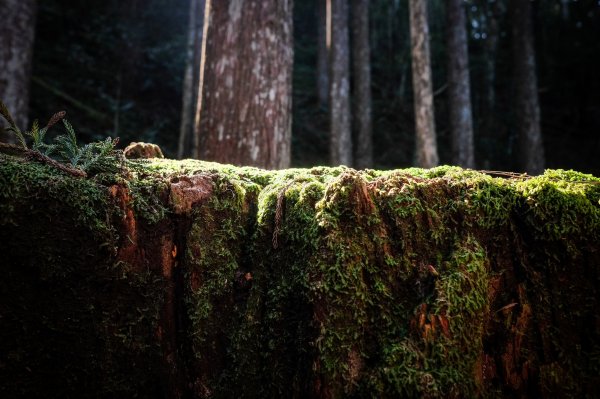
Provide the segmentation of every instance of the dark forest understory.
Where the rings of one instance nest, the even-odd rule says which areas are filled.
[[[0,397],[28,397],[297,397],[597,397],[600,393],[600,273],[600,179],[570,171],[547,171],[543,176],[493,175],[450,167],[385,171],[357,171],[343,167],[268,171],[193,161],[129,161],[121,174],[102,173],[86,178],[71,177],[49,166],[0,154],[0,244],[2,276],[0,283]]]

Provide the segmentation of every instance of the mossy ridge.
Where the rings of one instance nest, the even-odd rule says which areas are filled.
[[[522,393],[525,388],[537,393],[562,392],[573,395],[593,393],[598,373],[598,328],[587,325],[595,320],[598,253],[598,179],[573,172],[551,171],[538,178],[518,180],[492,178],[476,172],[447,167],[430,170],[357,172],[347,168],[319,168],[272,172],[191,161],[153,161],[142,163],[137,175],[149,189],[141,194],[167,211],[155,220],[140,207],[138,215],[149,231],[172,217],[164,193],[167,180],[180,174],[211,173],[215,186],[214,194],[192,214],[185,255],[185,309],[190,320],[191,350],[195,359],[193,391],[201,397],[208,392],[219,398],[230,394],[276,396],[306,392],[315,396],[487,396]],[[120,348],[140,354],[140,360],[158,354],[142,342],[133,344],[127,336],[145,335],[139,328],[152,329],[152,309],[129,331],[129,316],[94,320],[95,325],[116,325],[104,331],[114,354]],[[34,184],[35,195],[21,179],[14,190],[23,201],[4,205],[3,226],[21,222],[14,217],[48,189]],[[82,208],[91,204],[84,201],[74,208],[74,219],[93,229],[104,220],[107,240],[106,249],[116,246],[111,218]],[[110,382],[103,392],[130,392],[135,389],[114,372],[122,370],[117,358],[97,360],[104,380]],[[156,280],[153,274],[137,282],[129,271],[122,282],[135,288],[128,301],[134,304],[160,294],[142,287]],[[527,338],[511,353],[496,352],[483,332],[499,325],[498,343],[514,342],[519,335]],[[9,160],[27,173],[41,173],[46,180],[71,180],[44,166]],[[92,205],[94,209],[115,209],[99,180],[82,181],[107,201]],[[500,370],[507,355],[521,373],[513,377]],[[53,275],[52,279],[69,279],[78,268],[74,263],[65,273]],[[127,293],[112,276],[101,281]],[[125,314],[130,311],[109,301],[99,308],[115,307]],[[548,221],[557,221],[558,229],[537,228]],[[513,246],[515,250],[502,252],[507,259],[495,259],[501,248]],[[544,331],[543,326],[556,324],[561,331]],[[6,187],[14,182],[7,173],[1,182]],[[114,332],[124,331],[126,339],[119,343]],[[485,365],[497,368],[487,379]],[[278,222],[277,203],[285,204]],[[58,185],[58,198],[69,187]],[[51,263],[57,263],[65,255],[59,252]],[[278,225],[278,245],[274,245],[274,233]],[[575,385],[577,375],[583,376],[583,384]],[[151,379],[151,369],[139,381]],[[87,275],[93,285],[98,275]],[[563,210],[567,217],[552,215]],[[83,253],[90,248],[82,243]],[[493,236],[499,230],[504,237]]]
[[[466,391],[457,389],[456,381],[467,381],[470,394],[500,392],[488,382],[484,384],[476,378],[475,362],[482,363],[480,346],[474,346],[464,361],[444,367],[444,359],[452,358],[445,349],[436,361],[429,343],[422,343],[408,327],[410,320],[420,309],[415,301],[399,306],[415,290],[404,288],[420,280],[430,288],[419,295],[431,306],[427,317],[435,317],[435,301],[441,293],[422,270],[426,263],[442,266],[440,279],[444,281],[453,254],[462,251],[454,247],[462,238],[481,234],[481,229],[513,228],[514,220],[527,203],[520,189],[533,183],[494,178],[472,171],[443,167],[428,171],[418,170],[367,173],[345,185],[337,178],[359,173],[339,167],[331,176],[324,167],[293,183],[294,176],[307,172],[302,170],[263,173],[250,168],[242,180],[259,182],[257,229],[251,241],[253,281],[245,316],[232,338],[233,368],[222,376],[220,387],[231,378],[235,380],[256,381],[262,395],[289,392],[290,387],[306,386],[312,377],[302,376],[285,360],[286,346],[305,342],[313,333],[320,362],[316,364],[317,383],[327,386],[322,394],[373,392],[391,395],[396,392],[386,364],[401,347],[408,364],[426,363],[431,366],[430,374],[422,369],[402,383],[404,395],[458,395]],[[363,216],[365,204],[350,198],[366,184],[372,184],[380,178],[387,186],[389,195],[378,204],[384,212],[374,210],[371,215]],[[349,314],[343,299],[343,289],[323,301],[324,283],[320,280],[324,267],[331,272],[330,283],[339,284],[341,265],[355,283],[341,283],[347,290],[346,300],[358,305]],[[271,248],[278,194],[284,190],[286,204],[285,221],[281,227],[280,239],[287,243],[277,250]],[[297,330],[276,327],[292,312],[282,304],[292,301],[304,316],[310,308],[316,314],[310,322],[301,320],[295,324]],[[387,324],[401,326],[390,329],[387,337],[367,336],[363,331],[371,314],[382,315],[373,326],[385,319]],[[292,217],[288,210],[303,205],[299,195],[302,187],[314,187],[312,203],[296,216]],[[402,298],[366,305],[355,299],[365,297],[364,302],[373,301],[371,293],[391,292]],[[369,269],[382,270],[380,266],[401,266],[395,277],[373,278]],[[319,333],[319,303],[335,310],[325,314],[328,331]],[[481,246],[477,243],[477,249],[461,250],[481,263]],[[456,354],[464,350],[465,342],[444,343]],[[465,328],[464,319],[458,316],[451,325],[457,332]],[[482,343],[481,325],[472,331],[474,342]],[[588,200],[597,197],[594,185],[584,189]],[[414,259],[421,253],[428,253],[429,259],[419,265]],[[211,170],[231,178],[236,169],[226,169],[224,173],[217,168]],[[480,283],[488,278],[487,269],[476,275]],[[308,249],[297,252],[286,247],[292,243]],[[333,205],[324,213],[328,191]],[[574,189],[580,190],[585,186],[569,186],[563,194],[569,194]],[[380,225],[373,237],[362,233]],[[358,226],[344,232],[344,226],[359,222]],[[380,340],[377,348],[363,342]],[[256,336],[265,336],[265,342],[256,342]],[[366,372],[362,373],[352,367],[366,367]],[[369,253],[369,248],[377,248],[378,254]],[[491,236],[483,234],[484,242],[488,242]],[[334,234],[326,236],[327,226]],[[405,343],[398,346],[398,336]],[[549,181],[555,182],[557,178],[554,174]],[[449,340],[444,335],[438,341]],[[347,253],[359,254],[348,258]],[[347,218],[352,222],[339,223]]]

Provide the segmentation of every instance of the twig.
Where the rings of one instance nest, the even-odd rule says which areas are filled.
[[[45,155],[38,151],[27,149],[17,145],[5,143],[0,143],[0,152],[2,152],[11,155],[20,155],[29,160],[32,160],[44,163],[72,176],[82,178],[88,177],[84,171],[61,163]]]

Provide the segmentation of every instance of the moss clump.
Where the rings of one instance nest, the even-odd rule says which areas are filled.
[[[4,270],[2,310],[13,326],[0,337],[13,362],[6,369],[11,381],[3,393],[78,393],[82,396],[117,395],[215,397],[420,397],[591,396],[598,394],[600,330],[597,320],[599,275],[600,179],[570,171],[548,171],[541,177],[516,176],[506,179],[453,167],[388,171],[357,171],[343,167],[269,171],[196,161],[127,161],[128,175],[98,174],[92,179],[75,179],[43,166],[0,155],[2,251],[11,254]],[[68,381],[66,390],[41,380],[50,363],[45,358],[71,365],[51,371],[58,381]],[[184,181],[176,195],[182,196],[197,183],[198,191],[176,204],[171,201],[173,185]],[[93,394],[82,388],[92,374],[97,380]],[[30,363],[40,370],[32,380],[25,371]],[[46,291],[38,297],[34,294],[41,285]],[[65,249],[60,245],[63,239],[73,243]]]

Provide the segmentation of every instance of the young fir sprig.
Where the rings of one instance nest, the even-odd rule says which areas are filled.
[[[30,130],[23,132],[19,129],[4,103],[0,100],[0,113],[9,124],[6,130],[14,134],[20,146],[4,145],[11,149],[19,149],[28,157],[48,164],[77,176],[85,176],[89,173],[111,172],[116,173],[122,169],[124,161],[122,153],[115,148],[119,139],[108,138],[102,141],[90,143],[80,147],[77,142],[76,134],[74,128],[65,118],[66,112],[62,111],[55,113],[44,127],[40,129],[38,120],[34,121]],[[67,133],[57,136],[51,144],[44,143],[45,135],[52,126],[56,125],[61,120]],[[27,145],[26,137],[31,138],[31,150]]]

